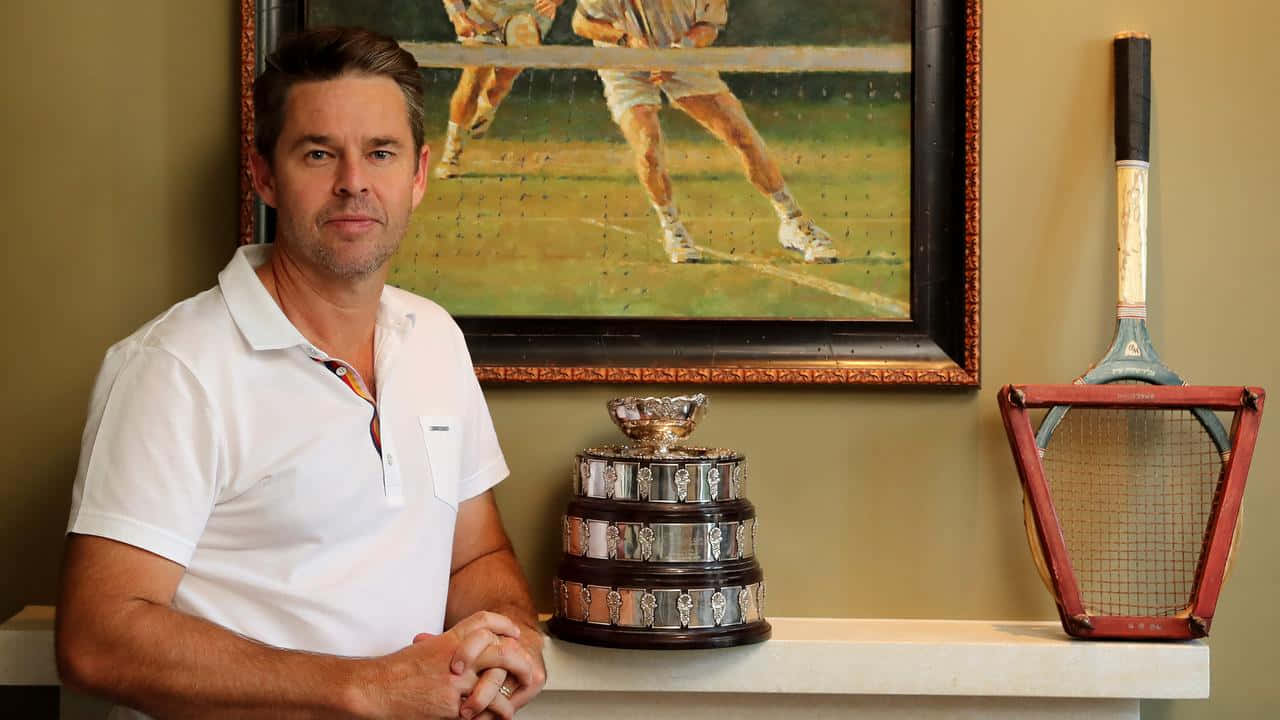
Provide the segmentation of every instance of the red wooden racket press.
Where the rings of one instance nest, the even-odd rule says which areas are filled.
[[[1079,638],[1184,639],[1207,637],[1235,542],[1245,484],[1258,433],[1265,395],[1262,388],[1169,386],[1139,384],[1007,385],[999,390],[999,404],[1024,492],[1028,538],[1043,580],[1053,593],[1065,632]],[[1229,417],[1230,432],[1223,436],[1219,423]]]

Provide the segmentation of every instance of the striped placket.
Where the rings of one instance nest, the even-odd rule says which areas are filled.
[[[382,447],[379,414],[377,403],[354,373],[344,364],[336,360],[320,358],[313,358],[316,362],[320,363],[341,380],[358,396],[370,404],[372,411],[372,416],[369,428],[371,440],[377,453],[382,457]]]

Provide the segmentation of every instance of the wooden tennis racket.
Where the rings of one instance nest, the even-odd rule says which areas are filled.
[[[1024,519],[1034,559],[1043,580],[1057,598],[1066,631],[1084,637],[1197,637],[1208,633],[1208,619],[1194,614],[1203,579],[1211,526],[1218,524],[1233,438],[1215,412],[1236,411],[1255,400],[1239,399],[1238,405],[1180,405],[1168,398],[1161,404],[1143,404],[1148,393],[1117,387],[1081,392],[1077,402],[1050,405],[1034,436],[1035,467],[1024,468],[1028,447],[1018,448],[1010,414],[1028,407],[1015,390],[1002,390],[1001,405],[1024,483]],[[1144,34],[1122,33],[1114,39],[1118,281],[1117,319],[1112,343],[1102,358],[1074,382],[1080,386],[1109,385],[1184,386],[1184,380],[1160,360],[1147,329],[1146,268],[1150,109],[1150,38]],[[1235,544],[1239,497],[1229,520],[1228,546]],[[1027,480],[1035,474],[1043,488]]]

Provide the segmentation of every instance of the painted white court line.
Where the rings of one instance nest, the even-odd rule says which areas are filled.
[[[767,264],[749,261],[737,256],[708,248],[704,246],[695,246],[706,255],[731,263],[738,264],[758,272],[776,277],[839,297],[863,303],[880,312],[890,313],[905,318],[909,318],[909,309],[905,303],[879,294],[835,282]],[[579,218],[582,222],[634,236],[644,235],[639,232],[591,218]]]

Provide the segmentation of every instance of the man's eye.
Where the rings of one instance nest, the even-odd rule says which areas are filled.
[[[328,155],[327,151],[319,150],[312,150],[307,152],[306,156],[308,160],[324,160]]]
[[[377,160],[388,160],[392,158],[394,154],[390,151],[384,150],[376,150],[371,153],[371,157]]]

